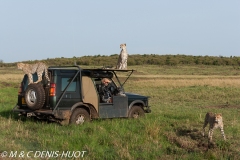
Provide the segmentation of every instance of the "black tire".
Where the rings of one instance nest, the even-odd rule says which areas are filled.
[[[41,83],[31,83],[33,84],[29,84],[25,92],[25,100],[28,107],[29,108],[33,110],[36,110],[42,108],[45,102],[45,92],[43,87]]]
[[[129,116],[127,117],[136,119],[140,117],[144,117],[145,115],[145,113],[143,109],[141,108],[143,107],[137,106],[132,106],[129,112]]]
[[[90,121],[90,116],[88,112],[89,111],[84,110],[86,109],[80,108],[78,108],[74,110],[71,116],[70,120],[70,124],[74,124],[79,125]]]

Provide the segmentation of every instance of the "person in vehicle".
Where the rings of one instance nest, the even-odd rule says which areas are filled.
[[[102,84],[105,86],[108,86],[109,83],[113,83],[107,78],[103,78],[102,80]]]
[[[100,95],[101,93],[101,100],[106,103],[112,103],[112,96],[113,96],[116,89],[115,85],[112,83],[112,81],[107,78],[103,78],[101,81],[102,85]]]

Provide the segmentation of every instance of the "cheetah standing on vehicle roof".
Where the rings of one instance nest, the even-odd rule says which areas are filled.
[[[208,135],[209,141],[212,141],[213,130],[219,128],[220,128],[221,133],[225,141],[226,139],[223,128],[223,124],[222,117],[221,113],[217,113],[219,114],[209,112],[209,113],[206,114],[205,118],[205,122],[204,122],[202,135],[204,136],[205,132],[205,128],[209,122],[209,130]]]
[[[128,55],[126,47],[126,42],[125,44],[121,44],[120,47],[122,49],[119,56],[118,61],[116,68],[117,69],[127,69],[127,63]]]
[[[38,83],[38,82],[42,81],[42,75],[45,70],[45,76],[48,81],[50,81],[49,77],[48,76],[48,72],[47,67],[44,63],[40,62],[39,62],[35,64],[18,63],[17,64],[18,69],[19,69],[23,70],[24,73],[28,75],[28,79],[29,83],[28,84],[34,83]],[[33,82],[33,79],[32,74],[35,74],[33,73],[37,73],[38,77],[38,80],[35,82]]]

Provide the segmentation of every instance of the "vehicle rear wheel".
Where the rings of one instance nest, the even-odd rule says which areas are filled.
[[[90,116],[88,112],[89,111],[84,110],[86,109],[80,108],[78,108],[74,110],[71,116],[70,120],[70,124],[74,124],[78,125],[82,124],[86,122],[89,122],[90,120]]]
[[[142,107],[138,106],[134,106],[130,109],[129,114],[129,118],[133,118],[136,119],[140,117],[143,117],[145,114],[144,109],[143,111]]]
[[[33,84],[29,84],[25,92],[25,100],[28,107],[29,108],[33,110],[36,110],[42,108],[43,104],[44,106],[45,100],[45,92],[43,87],[41,83],[31,83]]]

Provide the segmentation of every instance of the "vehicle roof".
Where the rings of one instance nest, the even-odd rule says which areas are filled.
[[[112,69],[105,68],[101,69],[82,69],[85,70],[98,71],[120,71],[122,72],[135,71],[133,70],[119,69]]]
[[[49,69],[59,69],[74,70],[78,70],[80,69],[84,71],[116,71],[123,72],[136,71],[134,70],[120,69],[104,68],[98,68],[90,69],[92,68],[86,69],[88,68],[82,68],[79,66],[50,66]]]

